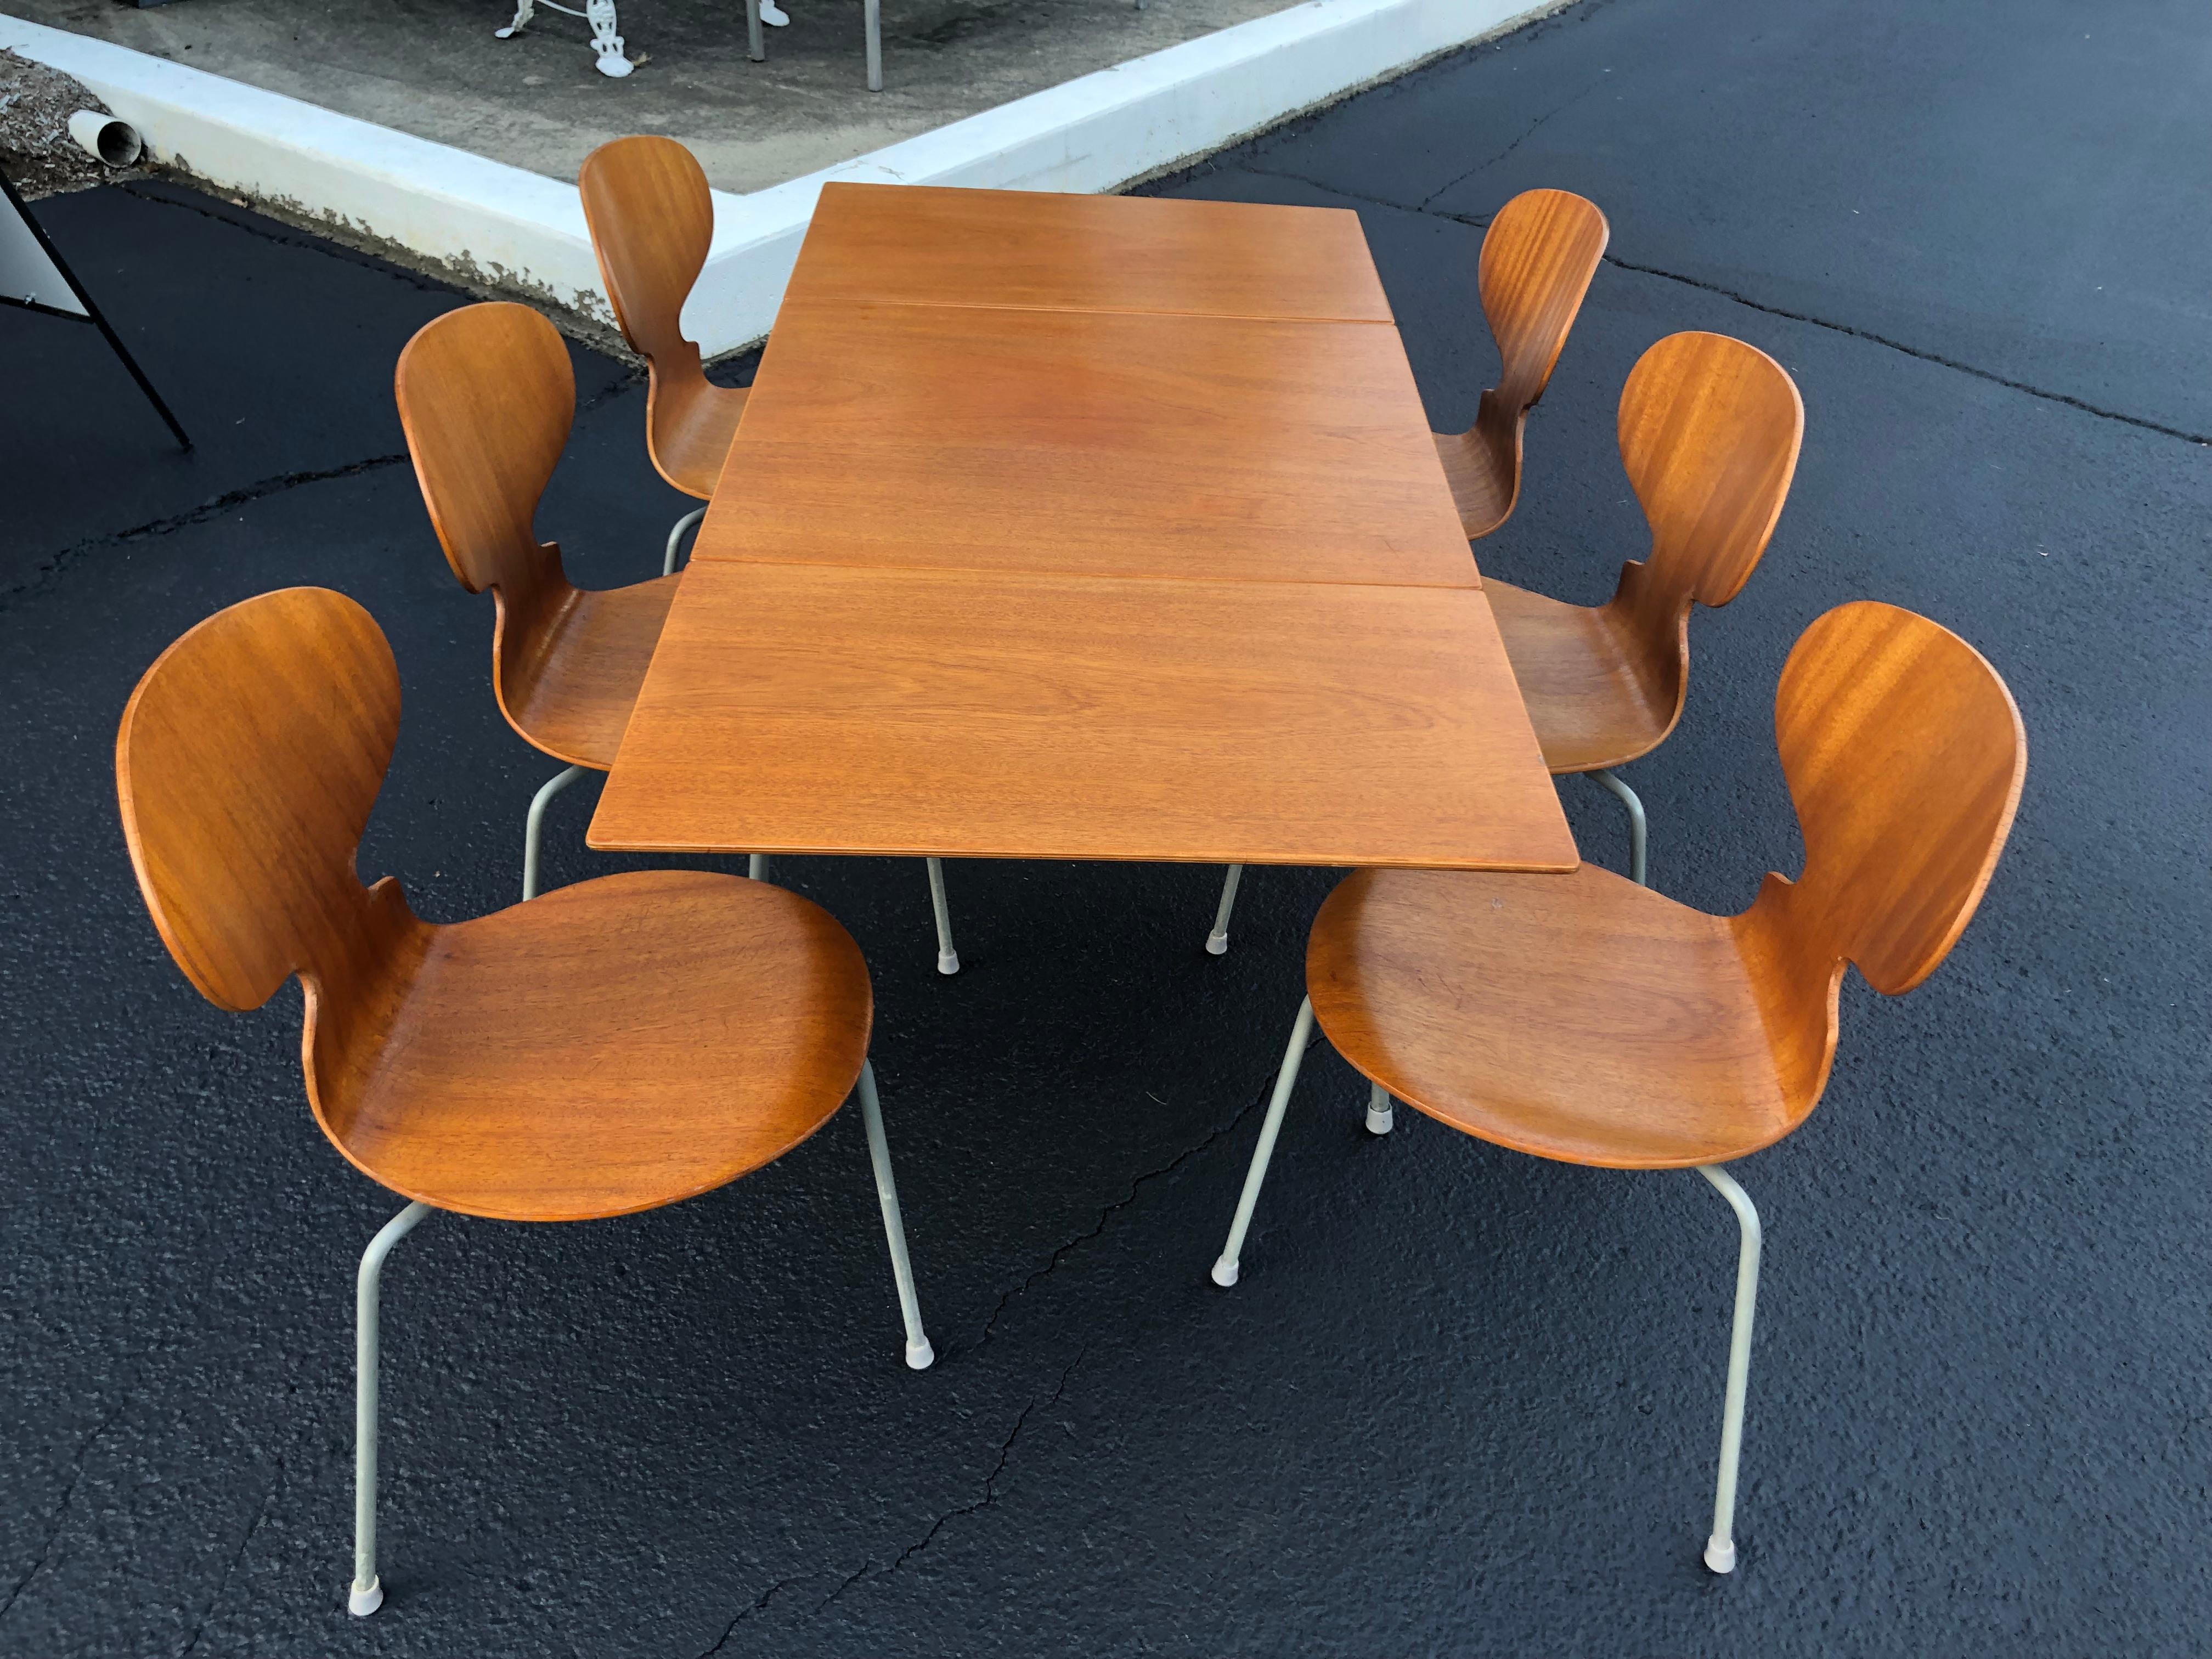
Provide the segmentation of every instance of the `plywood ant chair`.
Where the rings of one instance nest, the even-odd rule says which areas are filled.
[[[1468,539],[1487,537],[1506,522],[1518,500],[1525,420],[1548,382],[1609,239],[1609,227],[1600,209],[1581,196],[1557,190],[1535,190],[1516,196],[1494,216],[1485,234],[1478,270],[1479,296],[1502,362],[1498,385],[1482,392],[1474,424],[1464,432],[1434,436]]]
[[[930,1364],[870,1062],[872,988],[860,950],[834,919],[803,897],[765,884],[696,872],[640,872],[603,878],[454,926],[418,921],[392,878],[365,888],[356,875],[357,846],[391,761],[399,722],[400,682],[388,644],[368,612],[339,593],[298,587],[244,601],[199,623],[161,654],[128,702],[117,741],[117,775],[124,831],[141,890],[159,933],[186,978],[216,1006],[239,1012],[259,1007],[294,974],[305,986],[304,1070],[310,1107],[328,1139],[364,1175],[410,1201],[370,1242],[359,1267],[356,1565],[349,1606],[364,1616],[382,1604],[375,1540],[380,1269],[392,1248],[433,1210],[509,1220],[563,1222],[635,1213],[713,1190],[775,1159],[817,1131],[858,1088],[912,1367]]]
[[[625,341],[648,362],[647,447],[655,468],[672,488],[704,501],[711,500],[748,397],[745,390],[718,386],[706,379],[700,349],[682,332],[681,311],[710,251],[714,218],[710,187],[696,157],[673,138],[639,136],[613,140],[593,149],[580,168],[579,191],[603,281]],[[703,519],[704,507],[680,517],[669,536],[663,574],[674,571],[681,539]]]
[[[558,545],[535,539],[535,512],[568,437],[574,404],[574,376],[566,349],[551,324],[527,307],[499,301],[462,307],[427,323],[402,352],[395,380],[399,414],[428,514],[453,573],[470,592],[492,589],[495,604],[492,684],[501,712],[526,742],[568,765],[537,791],[526,817],[522,897],[537,896],[543,816],[552,798],[586,772],[611,769],[680,579],[673,574],[605,592],[576,589],[564,577]],[[926,865],[938,931],[939,972],[957,972],[940,861],[932,857]],[[767,860],[755,854],[748,873],[763,878]]]
[[[1224,1287],[1237,1283],[1249,1227],[1314,1023],[1370,1083],[1370,1120],[1395,1097],[1461,1132],[1544,1158],[1609,1169],[1695,1169],[1733,1207],[1741,1236],[1713,1522],[1703,1559],[1716,1573],[1735,1567],[1734,1515],[1762,1233],[1753,1203],[1724,1166],[1778,1142],[1804,1121],[1821,1097],[1837,1044],[1839,982],[1847,963],[1888,995],[1912,990],[1940,964],[1976,909],[2011,826],[2025,772],[2025,738],[2017,709],[1999,675],[1973,648],[1934,622],[1889,605],[1862,601],[1828,611],[1802,635],[1782,674],[1776,706],[1777,743],[1807,849],[1797,880],[1771,873],[1746,913],[1713,917],[1589,865],[1567,877],[1370,869],[1349,877],[1323,905],[1309,939],[1307,987],[1225,1246],[1211,1274]]]
[[[1648,879],[1648,826],[1640,798],[1613,769],[1652,750],[1674,729],[1686,703],[1689,664],[1687,624],[1693,601],[1718,608],[1736,597],[1761,558],[1787,497],[1803,434],[1802,402],[1787,372],[1759,349],[1725,336],[1688,331],[1665,337],[1645,352],[1631,373],[1618,409],[1621,460],[1652,532],[1646,558],[1624,564],[1613,598],[1601,607],[1577,606],[1486,577],[1485,592],[1548,768],[1554,775],[1587,772],[1621,801],[1629,817],[1632,880]],[[1224,952],[1239,872],[1231,869],[1206,949]]]

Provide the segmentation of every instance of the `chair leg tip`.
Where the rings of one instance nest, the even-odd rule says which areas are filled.
[[[1229,946],[1228,937],[1225,932],[1218,932],[1209,935],[1206,944],[1206,950],[1208,954],[1218,956],[1226,955]]]
[[[1380,1136],[1390,1134],[1395,1126],[1394,1109],[1387,1106],[1379,1109],[1372,1107],[1367,1109],[1365,1115],[1365,1127],[1371,1134]]]
[[[917,1341],[909,1341],[906,1346],[905,1362],[909,1368],[918,1370],[927,1370],[933,1364],[936,1357],[932,1346],[926,1337]]]
[[[1224,1288],[1234,1286],[1239,1279],[1239,1262],[1226,1255],[1218,1258],[1211,1269],[1211,1278],[1217,1285]]]
[[[1724,1575],[1733,1572],[1737,1564],[1736,1548],[1732,1540],[1722,1538],[1717,1534],[1709,1540],[1704,1553],[1704,1563],[1716,1574]]]
[[[960,960],[956,951],[944,951],[939,953],[937,963],[937,969],[940,975],[957,975],[960,970]]]
[[[349,1589],[348,1606],[349,1613],[356,1617],[367,1617],[375,1613],[383,1603],[384,1596],[380,1578],[372,1581],[365,1589],[356,1585]]]

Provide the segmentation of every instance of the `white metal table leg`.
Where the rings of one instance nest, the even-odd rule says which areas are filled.
[[[750,62],[764,62],[765,56],[760,0],[745,0],[747,33],[747,57]]]
[[[749,855],[747,873],[750,879],[757,880],[766,880],[769,860],[767,854],[756,854]]]
[[[926,863],[939,944],[938,970],[944,975],[954,975],[959,971],[960,963],[952,939],[941,860],[932,856]]]
[[[1241,878],[1243,865],[1232,865],[1228,866],[1212,930],[1206,941],[1206,948],[1208,953],[1217,955],[1225,954],[1228,948],[1228,928]]]
[[[680,545],[686,532],[696,528],[702,520],[707,508],[702,507],[692,511],[677,520],[667,538],[664,564],[664,575],[672,574],[676,571]]]
[[[863,1064],[858,1085],[867,1139],[906,1335],[905,1361],[911,1369],[927,1369],[933,1362],[935,1353],[924,1332],[881,1115],[879,1098],[871,1060]]]
[[[1241,1253],[1285,1110],[1298,1076],[1315,1019],[1310,998],[1303,999],[1224,1250],[1210,1272],[1214,1283],[1226,1289],[1238,1281]]]
[[[384,1261],[394,1246],[431,1212],[428,1206],[415,1200],[392,1217],[374,1236],[363,1253],[358,1271],[356,1299],[357,1356],[355,1571],[347,1605],[351,1614],[365,1617],[376,1612],[384,1601],[376,1561],[380,1275]]]
[[[522,884],[522,897],[525,902],[537,896],[538,890],[540,844],[542,836],[542,822],[546,808],[552,798],[589,769],[580,765],[571,765],[551,778],[536,792],[526,815]]]
[[[1738,1559],[1732,1531],[1762,1238],[1759,1218],[1748,1195],[1721,1166],[1698,1166],[1698,1171],[1726,1199],[1735,1211],[1740,1224],[1741,1244],[1712,1531],[1704,1553],[1705,1563],[1717,1574],[1732,1572]]]
[[[1609,770],[1601,769],[1589,775],[1620,800],[1628,813],[1631,839],[1631,879],[1639,885],[1647,885],[1647,834],[1645,813],[1640,799],[1632,789]]]
[[[1365,1114],[1365,1127],[1370,1133],[1379,1136],[1390,1133],[1394,1127],[1394,1103],[1392,1097],[1379,1083],[1370,1083],[1370,1093]]]
[[[880,27],[880,0],[864,0],[865,46],[867,88],[873,93],[883,89],[882,58]]]

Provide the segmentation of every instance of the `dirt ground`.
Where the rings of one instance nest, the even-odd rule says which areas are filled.
[[[69,116],[82,108],[106,112],[106,106],[72,77],[5,51],[0,51],[0,171],[27,200],[87,188],[103,182],[136,175],[138,170],[109,168],[77,145],[68,132]]]

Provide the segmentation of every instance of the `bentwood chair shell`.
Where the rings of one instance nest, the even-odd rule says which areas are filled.
[[[1778,746],[1802,833],[1806,863],[1796,881],[1770,873],[1748,910],[1732,917],[1710,916],[1592,866],[1567,877],[1364,870],[1340,884],[1320,911],[1308,945],[1307,988],[1214,1282],[1235,1285],[1249,1226],[1314,1021],[1370,1085],[1369,1125],[1397,1098],[1465,1133],[1545,1158],[1607,1169],[1695,1169],[1729,1201],[1739,1219],[1741,1245],[1713,1523],[1704,1559],[1717,1573],[1735,1566],[1734,1511],[1761,1238],[1756,1208],[1723,1165],[1777,1143],[1803,1122],[1822,1095],[1837,1044],[1839,981],[1847,962],[1888,995],[1913,989],[1939,965],[1972,915],[2008,832],[2024,777],[2025,740],[2017,711],[2000,677],[1971,647],[1932,621],[1887,605],[1862,601],[1830,611],[1808,628],[1787,661],[1776,702]]]
[[[433,1209],[511,1221],[570,1221],[635,1213],[713,1190],[777,1158],[815,1132],[858,1087],[912,1367],[932,1363],[908,1260],[871,1065],[872,988],[859,948],[831,917],[804,898],[763,883],[689,871],[613,875],[454,926],[418,921],[390,877],[364,889],[355,871],[359,840],[388,768],[399,725],[399,681],[388,644],[366,611],[337,593],[301,587],[264,595],[223,611],[186,633],[149,667],[125,710],[116,770],[125,833],[142,892],[162,939],[192,985],[220,1008],[251,1011],[296,974],[305,985],[304,1072],[312,1112],[333,1146],[364,1175],[410,1200],[370,1243],[359,1269],[356,1561],[349,1607],[367,1615],[382,1602],[374,1547],[380,1266],[392,1247]]]
[[[1540,189],[1516,196],[1495,215],[1485,234],[1477,275],[1480,301],[1502,362],[1499,382],[1481,394],[1475,424],[1462,433],[1434,434],[1466,534],[1472,541],[1490,535],[1506,521],[1518,499],[1526,415],[1542,396],[1609,239],[1608,223],[1595,205],[1577,194]]]
[[[701,350],[683,332],[680,313],[711,249],[714,216],[710,188],[698,161],[683,144],[666,137],[640,136],[610,141],[589,154],[579,172],[580,195],[605,286],[626,342],[648,362],[647,447],[655,467],[669,485],[702,501],[711,499],[745,405],[746,391],[714,386],[704,375]],[[702,507],[681,517],[669,536],[664,573],[673,570],[682,537],[704,516]]]
[[[395,380],[399,414],[428,514],[454,574],[469,592],[495,593],[494,690],[502,714],[526,742],[568,765],[537,792],[526,819],[522,897],[537,896],[543,815],[552,797],[586,772],[611,769],[680,578],[673,574],[610,591],[580,591],[565,579],[557,544],[537,542],[533,519],[569,434],[574,404],[573,369],[557,331],[540,314],[521,305],[497,301],[459,308],[426,324],[401,354]],[[957,972],[939,860],[926,863],[938,930],[939,971]],[[755,854],[749,873],[764,876],[766,859]]]
[[[1693,601],[1719,608],[1737,596],[1761,558],[1786,500],[1802,439],[1803,406],[1789,374],[1760,350],[1726,336],[1690,331],[1665,337],[1645,352],[1630,374],[1618,409],[1618,439],[1623,464],[1651,530],[1647,557],[1624,564],[1613,599],[1598,608],[1571,605],[1486,576],[1483,587],[1549,770],[1555,775],[1588,772],[1621,801],[1629,817],[1631,879],[1647,881],[1648,833],[1641,799],[1612,769],[1651,751],[1671,733],[1685,707],[1689,665],[1687,623]],[[1231,867],[1206,949],[1224,953],[1241,871]]]

